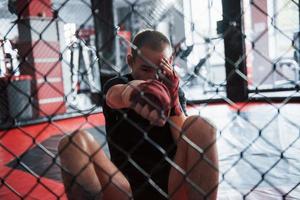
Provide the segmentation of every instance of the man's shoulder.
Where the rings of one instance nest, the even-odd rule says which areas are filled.
[[[114,85],[119,84],[125,84],[132,80],[132,78],[130,74],[128,74],[121,76],[122,75],[118,75],[112,78],[107,81],[106,82],[103,87],[104,94],[105,93],[107,93],[108,89]]]

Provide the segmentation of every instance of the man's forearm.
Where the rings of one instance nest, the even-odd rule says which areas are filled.
[[[120,109],[125,107],[125,105],[123,105],[122,92],[125,90],[126,86],[125,84],[119,84],[111,87],[108,91],[106,95],[106,104],[110,107],[114,109]]]
[[[171,132],[172,134],[172,136],[175,142],[178,141],[182,131],[182,127],[184,123],[186,118],[187,118],[184,114],[184,113],[179,114],[181,115],[170,116],[169,120]]]
[[[132,81],[127,84],[118,84],[111,87],[108,91],[106,95],[106,102],[108,106],[114,109],[117,109],[128,108],[131,106],[130,97],[132,92],[136,89],[138,85],[144,82],[145,81],[141,81],[135,80],[136,81]]]

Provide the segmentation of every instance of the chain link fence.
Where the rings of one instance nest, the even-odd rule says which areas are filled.
[[[0,1],[0,129],[0,156],[1,170],[0,199],[44,199],[43,195],[53,199],[66,199],[111,198],[119,193],[125,197],[139,199],[156,194],[155,198],[162,199],[180,198],[209,199],[218,193],[218,199],[300,199],[298,155],[300,144],[299,88],[300,78],[299,1],[293,0],[274,1],[199,0],[101,0],[37,0],[17,1]],[[187,105],[186,112],[188,118],[182,127],[166,116],[167,128],[180,133],[178,138],[159,143],[160,139],[147,135],[156,127],[131,118],[134,114],[128,109],[120,109],[114,113],[118,119],[106,129],[96,121],[102,117],[106,96],[103,88],[106,82],[113,77],[126,75],[131,72],[126,60],[131,51],[139,49],[132,42],[135,35],[142,29],[155,29],[166,35],[170,40],[173,50],[173,67],[180,79],[179,86],[184,93]],[[108,164],[110,156],[118,168],[103,166],[97,158],[102,158],[104,152]],[[108,128],[111,134],[122,130],[126,136],[115,140],[105,134]],[[157,63],[149,62],[148,58],[138,50],[138,58],[149,65],[157,68]],[[62,120],[79,116],[81,120],[69,127]],[[186,162],[180,162],[175,151],[184,147]],[[131,186],[131,190],[117,181],[122,179],[120,171],[125,175]],[[149,150],[143,159],[136,155],[146,145]],[[29,182],[19,179],[19,170],[27,173]],[[140,136],[130,135],[130,127],[138,132]],[[92,165],[96,169],[92,175],[86,175]],[[84,177],[99,177],[93,185],[93,178],[86,181]],[[81,191],[89,193],[95,185],[96,191],[90,196]],[[122,154],[122,159],[114,159],[114,153]],[[146,102],[155,107],[159,106],[146,98]],[[151,151],[160,156],[151,159]],[[89,147],[85,148],[81,141],[87,142]],[[144,162],[150,163],[148,168],[143,167]],[[43,191],[41,196],[35,195],[37,191]],[[50,129],[55,129],[54,133],[48,134]],[[187,196],[175,196],[186,192]],[[31,130],[28,125],[39,128]],[[75,169],[79,162],[81,167]]]

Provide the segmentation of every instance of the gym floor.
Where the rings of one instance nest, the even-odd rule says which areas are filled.
[[[300,113],[294,112],[300,109],[300,104],[289,103],[284,105],[280,104],[252,103],[245,105],[230,106],[222,104],[190,106],[188,110],[189,114],[199,114],[214,123],[218,130],[218,146],[220,165],[220,171],[219,200],[244,199],[282,199],[283,195],[287,199],[300,199],[300,193],[299,183],[300,177],[299,155],[300,147]],[[104,146],[106,153],[108,150],[105,142],[104,119],[103,114],[99,113],[84,117],[80,117],[16,128],[0,132],[0,175],[1,179],[0,188],[0,199],[10,200],[19,199],[66,199],[63,185],[61,180],[59,162],[57,158],[57,145],[59,140],[63,135],[79,129],[85,129],[94,135],[99,143]]]

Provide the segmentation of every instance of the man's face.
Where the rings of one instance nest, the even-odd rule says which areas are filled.
[[[145,46],[140,49],[141,56],[137,55],[135,59],[130,62],[128,58],[128,62],[132,69],[132,75],[135,80],[140,80],[157,79],[157,74],[161,61],[162,57],[167,58],[171,63],[172,55],[171,49],[170,47],[166,45],[163,51],[159,52],[151,49]]]

